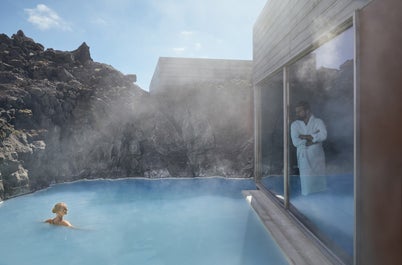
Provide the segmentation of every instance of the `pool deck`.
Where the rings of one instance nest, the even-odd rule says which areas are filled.
[[[243,195],[258,215],[265,226],[281,249],[288,261],[290,265],[339,265],[344,264],[333,256],[326,252],[323,246],[306,230],[293,218],[275,202],[260,190],[244,190]]]

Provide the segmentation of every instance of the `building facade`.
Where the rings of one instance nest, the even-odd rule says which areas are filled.
[[[252,68],[253,64],[251,60],[236,60],[214,59],[186,58],[174,57],[160,57],[158,62],[150,84],[150,93],[155,94],[162,93],[166,90],[169,94],[172,89],[188,89],[188,87],[198,83],[221,83],[229,80],[236,79],[251,80]]]
[[[395,0],[372,1],[368,0],[313,0],[269,0],[255,23],[253,34],[253,63],[255,146],[255,177],[258,187],[278,203],[321,243],[335,262],[347,264],[401,264],[401,201],[402,157],[397,150],[401,145],[401,106],[396,98],[401,98],[401,90],[397,88],[401,83],[401,34],[398,28],[402,23],[401,17],[396,10],[402,10],[402,2]],[[315,127],[313,117],[297,131],[298,117],[295,112],[301,102],[308,102],[313,116],[323,122],[324,127]],[[325,173],[317,174],[306,171],[306,166],[312,168],[325,158]],[[303,135],[317,135],[326,132],[324,137],[301,141]],[[323,147],[324,155],[311,150]]]

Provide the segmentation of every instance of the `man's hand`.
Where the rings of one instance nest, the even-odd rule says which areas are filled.
[[[303,134],[299,135],[299,138],[303,140],[306,140],[306,146],[309,146],[315,144],[312,142],[313,138],[311,135],[301,135]]]
[[[299,134],[299,138],[303,140],[312,141],[313,139],[314,138],[310,135],[305,135],[301,134],[300,136]]]
[[[314,144],[312,141],[307,140],[306,145],[306,146],[310,146]]]

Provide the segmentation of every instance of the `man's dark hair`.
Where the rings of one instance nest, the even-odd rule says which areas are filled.
[[[299,101],[297,105],[295,106],[298,107],[303,107],[303,108],[306,112],[307,110],[310,111],[310,104],[306,101]]]

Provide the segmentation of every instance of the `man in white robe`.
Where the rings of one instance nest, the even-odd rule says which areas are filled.
[[[301,101],[296,107],[296,113],[297,119],[291,125],[291,137],[293,145],[297,148],[297,158],[300,175],[301,185],[301,191],[303,195],[307,195],[311,193],[323,191],[327,188],[325,172],[325,154],[321,143],[327,139],[327,133],[325,125],[321,119],[315,117],[311,112],[308,102]]]

